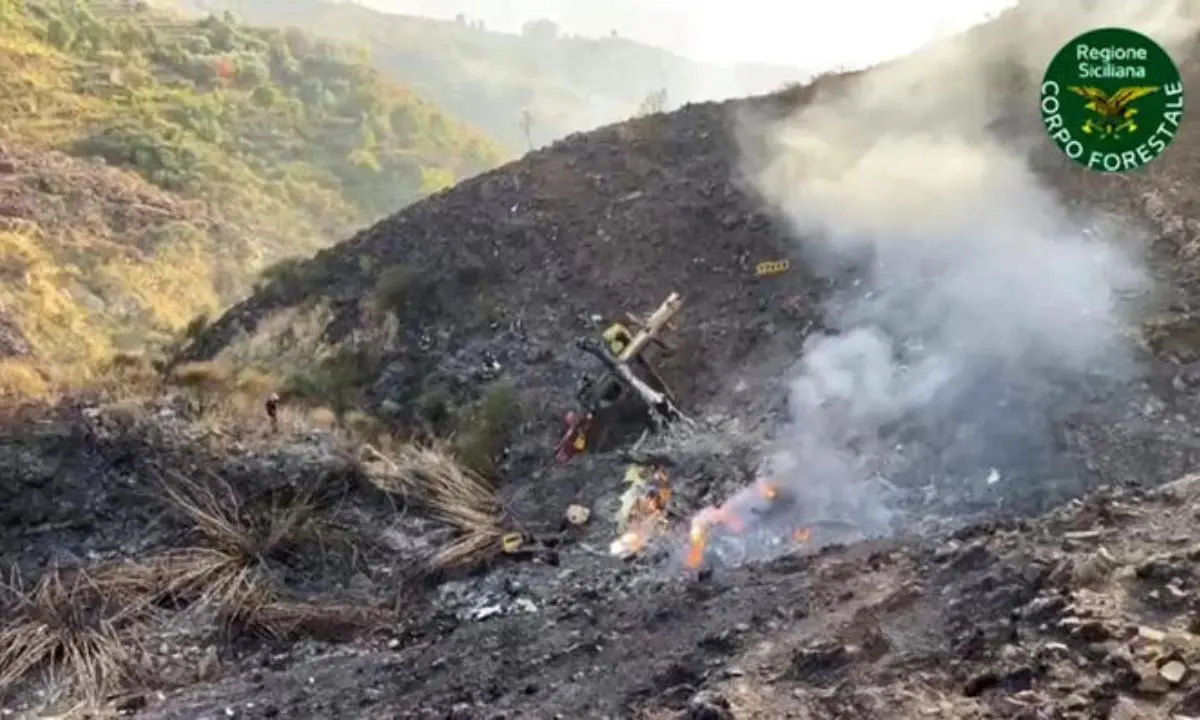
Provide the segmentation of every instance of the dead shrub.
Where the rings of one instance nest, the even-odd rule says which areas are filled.
[[[196,481],[174,471],[168,480],[161,484],[172,508],[192,523],[195,529],[209,545],[243,561],[247,564],[293,549],[316,514],[316,508],[309,498],[299,495],[277,503],[267,510],[254,512],[245,507],[238,492],[218,476],[210,476],[207,482]]]
[[[281,591],[270,582],[257,563],[262,561],[239,553],[246,548],[229,546],[220,548],[194,547],[164,552],[136,564],[126,575],[126,592],[151,599],[159,606],[212,611],[228,628],[278,640],[307,634],[327,639],[333,639],[381,622],[381,614],[369,610],[348,605],[311,603],[288,600]]]
[[[218,608],[226,617],[249,623],[261,606],[276,599],[260,580],[262,568],[270,560],[285,561],[313,537],[316,506],[307,496],[297,496],[273,503],[269,508],[252,511],[244,505],[239,495],[228,483],[213,475],[205,482],[192,480],[177,472],[161,484],[171,508],[192,524],[201,542],[200,546],[165,554],[155,560],[155,583],[164,597],[187,604],[200,603]]]
[[[200,483],[177,474],[163,485],[172,507],[191,522],[200,537],[200,546],[163,553],[147,565],[147,583],[156,590],[156,602],[215,609],[229,628],[277,639],[306,635],[331,639],[380,625],[386,617],[382,611],[351,605],[297,601],[274,582],[274,570],[290,564],[307,548],[319,546],[326,550],[337,544],[326,537],[318,516],[318,508],[310,496],[302,494],[273,502],[268,508],[250,509],[227,483],[215,477]]]
[[[143,602],[110,595],[101,583],[84,570],[64,571],[54,565],[30,588],[23,588],[20,582],[14,582],[3,588],[3,601],[0,606],[6,620],[0,631],[0,691],[12,688],[35,673],[46,672],[54,682],[66,681],[78,696],[92,703],[101,702],[120,689],[138,681],[146,671],[139,639],[145,635],[151,607]]]
[[[410,445],[403,448],[394,460],[397,475],[402,479],[401,486],[412,490],[429,509],[436,519],[455,529],[456,537],[437,551],[429,561],[435,568],[466,567],[487,559],[497,551],[504,532],[500,504],[492,486],[481,476],[459,462],[449,448],[439,445],[420,446]]]

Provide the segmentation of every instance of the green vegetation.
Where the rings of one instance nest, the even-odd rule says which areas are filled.
[[[413,268],[402,265],[394,265],[383,270],[376,284],[376,293],[377,301],[383,309],[390,311],[398,318],[402,318],[407,310],[414,295],[420,291],[421,277],[419,272]]]
[[[76,102],[92,105],[94,121],[81,126],[77,118],[65,117],[57,140],[70,142],[76,154],[102,157],[110,163],[134,169],[155,184],[172,191],[191,191],[216,201],[247,184],[311,214],[381,215],[497,162],[496,150],[481,136],[469,131],[407,90],[381,82],[364,53],[297,32],[241,27],[229,13],[190,23],[144,10],[100,17],[79,9],[58,12],[33,4],[30,20],[17,26],[29,32],[18,45],[51,45],[73,62]]]
[[[489,386],[477,403],[459,418],[460,428],[452,443],[455,455],[464,466],[483,476],[493,475],[496,471],[496,464],[521,420],[521,406],[514,386],[506,380],[498,380]]]
[[[382,72],[408,83],[447,110],[501,141],[510,152],[524,152],[530,145],[539,146],[566,135],[694,99],[744,95],[773,90],[801,78],[795,68],[754,65],[733,67],[700,64],[669,52],[619,37],[585,38],[565,35],[554,23],[544,20],[530,22],[521,35],[489,31],[480,23],[461,16],[454,22],[381,13],[358,4],[308,0],[173,0],[179,7],[202,12],[229,9],[248,22],[279,27],[294,26],[328,37],[364,44]]]
[[[90,12],[84,3],[0,0],[0,163],[19,151],[22,160],[0,172],[14,173],[27,197],[14,200],[0,227],[0,320],[12,319],[34,352],[31,358],[0,361],[0,396],[28,395],[94,375],[116,351],[171,341],[201,314],[211,314],[250,290],[260,270],[287,258],[310,253],[427,194],[497,164],[501,153],[486,139],[403,87],[381,80],[362,52],[295,31],[244,27],[228,14],[191,21],[138,4],[112,2]]]

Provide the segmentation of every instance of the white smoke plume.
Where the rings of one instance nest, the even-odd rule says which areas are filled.
[[[879,532],[888,526],[891,512],[872,476],[913,487],[947,482],[987,484],[1001,468],[1008,483],[1037,482],[1032,470],[1052,444],[1048,415],[1095,383],[1095,377],[1128,378],[1135,369],[1122,296],[1145,286],[1139,246],[1065,210],[1030,168],[1028,152],[1058,153],[1043,134],[1000,140],[992,133],[998,124],[1037,121],[1037,89],[1050,58],[1069,38],[1095,27],[1122,26],[1137,29],[1171,49],[1196,36],[1200,15],[1195,3],[1179,0],[1113,3],[1076,1],[1024,3],[993,23],[832,88],[786,119],[740,118],[745,175],[753,190],[789,223],[814,268],[844,282],[825,313],[837,333],[811,339],[790,384],[791,419],[764,474],[789,487],[805,517],[842,516]],[[1002,89],[1022,79],[1030,92],[1014,97]],[[749,491],[732,505],[751,503]]]

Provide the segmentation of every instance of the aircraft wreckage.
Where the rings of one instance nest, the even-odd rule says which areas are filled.
[[[616,427],[635,417],[642,422],[642,431],[634,445],[635,449],[651,433],[660,431],[677,421],[695,425],[679,408],[673,395],[648,353],[651,345],[668,354],[671,347],[660,338],[681,308],[682,300],[677,293],[671,293],[657,309],[644,318],[626,313],[629,326],[616,321],[601,330],[599,318],[593,318],[599,336],[581,338],[576,344],[578,348],[596,358],[602,366],[602,373],[596,378],[586,374],[581,378],[576,394],[580,408],[566,414],[566,431],[556,448],[555,456],[561,463],[589,449],[602,446]]]
[[[627,451],[633,455],[649,436],[681,423],[693,427],[697,423],[680,410],[676,399],[649,353],[651,347],[668,357],[673,348],[663,339],[683,305],[679,293],[672,293],[652,312],[643,318],[626,313],[627,324],[615,321],[605,326],[598,316],[591,318],[597,335],[578,339],[577,347],[597,359],[602,369],[598,376],[583,375],[576,391],[579,408],[566,414],[566,430],[555,450],[556,461],[565,462],[585,452],[614,449],[621,446],[620,430],[634,439]],[[682,564],[686,569],[701,570],[714,559],[720,564],[739,564],[745,557],[747,545],[763,548],[808,545],[813,528],[785,524],[796,499],[784,487],[759,479],[748,492],[719,506],[706,507],[688,519],[678,516],[671,507],[674,494],[664,462],[648,460],[629,464],[624,478],[626,486],[614,520],[618,536],[608,548],[610,554],[627,560],[642,554],[655,540],[672,534],[672,526],[683,530],[686,546]],[[585,520],[572,520],[570,524],[582,524]]]

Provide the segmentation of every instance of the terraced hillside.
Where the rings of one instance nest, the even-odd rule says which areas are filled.
[[[212,314],[250,290],[260,272],[285,257],[308,254],[369,221],[494,164],[498,155],[489,141],[397,84],[385,82],[348,50],[303,35],[242,27],[221,17],[192,22],[118,3],[69,12],[49,3],[5,3],[0,62],[4,117],[0,137],[6,278],[0,308],[6,326],[2,395],[16,398],[65,381],[79,382],[102,368],[113,351],[141,350],[170,340],[198,315]]]
[[[515,156],[569,135],[641,113],[676,107],[686,101],[735,97],[774,90],[807,77],[801,68],[753,64],[727,66],[699,62],[615,35],[595,38],[568,36],[548,20],[530,22],[522,35],[494,31],[465,16],[455,21],[386,13],[354,3],[301,0],[284,4],[246,0],[186,0],[178,5],[204,12],[228,9],[248,22],[277,27],[297,27],[319,35],[345,40],[366,48],[384,73],[405,80],[446,109],[496,138]]]

